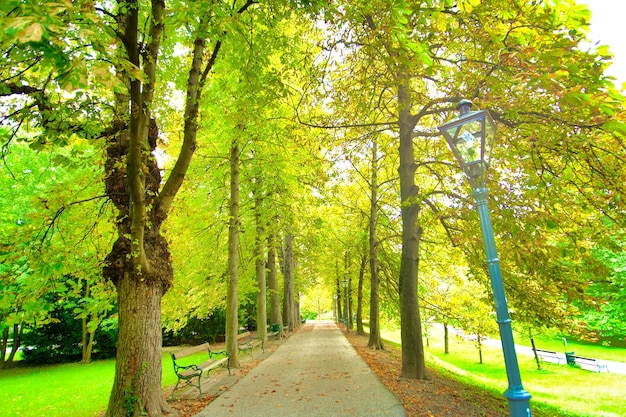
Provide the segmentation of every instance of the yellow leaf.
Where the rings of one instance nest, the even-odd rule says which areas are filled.
[[[20,43],[33,42],[40,42],[42,38],[43,34],[43,26],[39,23],[32,23],[18,34],[18,40]]]

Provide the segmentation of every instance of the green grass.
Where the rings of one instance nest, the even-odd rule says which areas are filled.
[[[563,365],[544,363],[539,371],[532,356],[517,354],[524,388],[532,394],[531,406],[536,409],[558,409],[560,415],[587,417],[626,417],[626,375],[622,375],[591,372]],[[450,336],[450,354],[444,354],[443,341],[443,332],[437,329],[431,329],[430,346],[426,348],[427,363],[446,370],[466,382],[502,393],[508,385],[502,353],[500,348],[483,347],[484,364],[480,364],[477,348],[472,343]],[[611,349],[604,347],[570,343],[568,347],[582,355],[603,358],[611,357],[620,358],[618,349]],[[399,342],[399,332],[389,332],[381,334],[388,340]],[[542,348],[563,351],[562,342],[559,349],[557,345],[537,344]],[[554,415],[549,412],[544,412],[545,415]]]
[[[0,407],[2,416],[38,417],[43,416],[83,417],[94,416],[105,410],[113,383],[115,368],[115,359],[92,362],[86,365],[77,363],[41,366],[19,366],[6,370],[0,371]],[[162,384],[164,388],[173,386],[177,380],[169,353],[164,351]],[[185,359],[184,364],[201,362],[207,359],[207,352],[200,352]]]

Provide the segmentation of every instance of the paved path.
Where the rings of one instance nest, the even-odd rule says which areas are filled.
[[[254,368],[228,391],[222,394],[194,417],[238,417],[243,416],[266,417],[320,417],[353,416],[358,417],[377,416],[407,417],[406,412],[394,395],[386,388],[353,348],[334,322],[317,322],[306,324],[286,341],[270,356]]]

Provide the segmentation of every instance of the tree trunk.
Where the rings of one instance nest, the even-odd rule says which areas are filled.
[[[356,318],[357,334],[364,335],[365,333],[363,325],[363,287],[365,272],[367,266],[367,262],[368,256],[364,253],[362,253],[359,271],[359,275],[357,287],[357,309]]]
[[[335,302],[337,310],[337,318],[342,321],[345,317],[344,316],[342,304],[343,302],[341,287],[340,273],[339,271],[338,260],[336,260],[336,291],[335,298],[336,296]]]
[[[535,344],[534,339],[533,337],[530,337],[531,345],[533,351],[533,355],[535,359],[537,366],[538,370],[541,370],[541,362],[539,356],[538,356]]]
[[[13,363],[16,354],[21,344],[21,333],[22,331],[18,323],[12,325],[13,331],[13,341],[11,346],[11,350],[7,358],[6,351],[8,347],[9,333],[9,327],[7,326],[3,331],[2,336],[2,340],[0,344],[0,349],[3,349],[0,353],[0,369],[7,369],[11,367]]]
[[[377,150],[377,143],[373,140],[372,147],[371,176],[369,230],[369,248],[370,270],[371,285],[370,292],[370,332],[368,346],[373,349],[383,350],[384,346],[380,334],[380,326],[379,287],[380,279],[379,275],[378,256],[377,225],[378,200],[377,199],[377,172],[378,168],[377,163],[378,159]]]
[[[95,331],[89,331],[88,326],[88,317],[84,317],[81,319],[82,335],[82,356],[81,363],[86,364],[91,363],[91,358],[93,346]],[[86,280],[83,282],[84,288],[84,297],[89,299],[90,293],[90,286]]]
[[[239,307],[238,298],[238,266],[239,232],[239,147],[236,139],[232,144],[230,154],[231,173],[230,178],[230,197],[229,212],[230,216],[229,225],[228,264],[228,277],[226,315],[226,348],[230,355],[230,366],[235,368],[239,367],[238,346],[237,340],[238,330],[238,311]]]
[[[281,311],[280,296],[278,290],[277,268],[276,259],[276,235],[275,228],[272,227],[272,229],[268,237],[268,286],[270,294],[270,324],[275,324],[279,325],[279,331],[280,337],[284,337],[283,327],[283,323]]]
[[[449,331],[447,322],[445,322],[443,323],[444,329],[444,353],[447,354],[449,353]]]
[[[346,329],[352,329],[352,315],[351,292],[350,264],[350,252],[346,251],[344,254],[344,277],[343,281],[344,287],[345,314],[346,324]]]
[[[89,331],[87,326],[88,320],[85,316],[81,319],[82,335],[82,356],[81,363],[86,364],[91,363],[91,357],[95,332]]]
[[[255,186],[254,194],[255,200],[255,218],[256,228],[255,253],[255,265],[257,284],[258,286],[256,308],[257,337],[263,339],[263,343],[267,343],[267,299],[266,276],[264,255],[265,249],[264,245],[265,239],[265,230],[263,224],[261,213],[263,208],[263,202],[261,181],[258,177]]]
[[[419,245],[421,237],[421,229],[418,225],[418,219],[420,206],[417,200],[418,192],[414,176],[416,168],[412,138],[412,133],[416,123],[410,112],[410,99],[408,89],[404,80],[400,80],[398,91],[400,144],[399,149],[400,164],[399,168],[402,226],[402,252],[399,281],[402,351],[402,377],[414,379],[427,379],[426,373],[419,308],[417,279],[418,273],[419,251]]]
[[[293,236],[289,230],[285,234],[284,260],[283,258],[284,266],[283,270],[284,272],[284,286],[283,309],[283,318],[286,322],[284,324],[288,327],[289,331],[293,331],[297,325],[294,321],[295,308],[294,279],[294,273],[293,269],[294,265],[293,254]]]
[[[110,417],[127,416],[158,416],[170,411],[162,392],[162,336],[160,303],[164,293],[163,288],[137,276],[127,273],[117,282],[119,329],[115,379],[106,415]]]

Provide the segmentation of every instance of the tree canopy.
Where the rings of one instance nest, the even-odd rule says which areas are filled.
[[[187,323],[232,308],[225,333],[232,339],[240,325],[275,320],[294,328],[299,310],[335,309],[337,315],[399,322],[403,332],[403,376],[425,378],[420,311],[480,334],[491,331],[482,320],[491,310],[487,268],[470,189],[436,127],[452,116],[460,98],[471,99],[476,107],[489,110],[498,124],[498,140],[489,172],[490,204],[508,298],[515,321],[535,327],[555,327],[589,338],[624,339],[624,153],[625,119],[624,96],[604,72],[612,60],[607,46],[588,44],[589,9],[572,1],[476,0],[320,1],[144,1],[92,2],[7,0],[0,3],[0,137],[2,144],[0,327],[4,348],[26,323],[35,327],[51,320],[52,299],[76,303],[73,313],[92,334],[103,319],[119,308],[118,368],[107,415],[160,415],[168,409],[159,389],[161,330],[181,330]],[[267,300],[260,295],[267,274]]]

